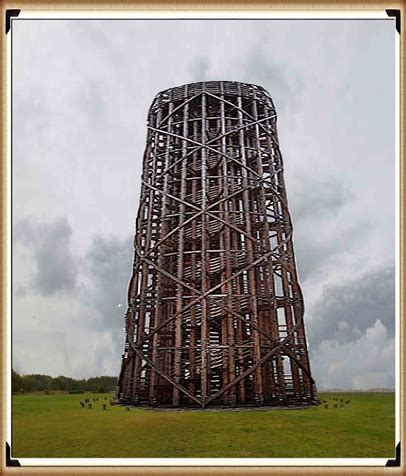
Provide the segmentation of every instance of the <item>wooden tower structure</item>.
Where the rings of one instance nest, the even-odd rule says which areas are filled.
[[[317,402],[316,388],[310,372],[304,323],[304,305],[297,274],[292,238],[292,229],[283,174],[283,164],[277,136],[275,107],[270,96],[262,87],[243,83],[219,81],[195,83],[169,89],[157,95],[149,111],[147,143],[144,157],[141,196],[136,226],[133,272],[128,289],[128,307],[125,318],[126,339],[117,391],[118,401],[129,404],[175,406],[309,405]]]

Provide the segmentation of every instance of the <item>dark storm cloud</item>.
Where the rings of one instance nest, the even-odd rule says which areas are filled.
[[[21,220],[14,226],[13,238],[16,243],[20,242],[33,253],[36,269],[33,278],[33,289],[43,296],[49,296],[61,291],[70,292],[75,289],[77,274],[77,262],[70,249],[70,242],[72,230],[66,218],[60,218],[51,223],[35,223],[29,220]]]
[[[90,305],[94,306],[100,314],[102,319],[99,325],[105,329],[113,329],[122,328],[124,323],[123,317],[126,309],[126,303],[127,299],[126,292],[132,268],[133,249],[131,237],[124,239],[120,239],[112,237],[108,238],[99,236],[93,239],[91,246],[86,256],[86,260],[87,270],[90,276],[91,286],[87,292],[87,299]]]
[[[322,341],[331,340],[341,343],[354,341],[378,320],[385,326],[389,337],[393,337],[395,333],[395,267],[388,267],[374,270],[356,280],[337,286],[330,286],[325,289],[320,299],[313,307],[314,316],[308,330],[309,341],[313,347],[318,347]]]

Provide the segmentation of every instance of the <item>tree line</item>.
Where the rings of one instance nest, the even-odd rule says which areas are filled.
[[[91,392],[98,393],[104,393],[116,390],[117,381],[117,377],[108,376],[92,377],[88,379],[82,379],[78,380],[63,376],[59,376],[54,378],[48,375],[35,374],[21,375],[12,369],[12,393],[44,392],[57,391],[65,391],[73,393]]]

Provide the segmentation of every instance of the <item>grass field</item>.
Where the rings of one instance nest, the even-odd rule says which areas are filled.
[[[300,410],[209,411],[165,411],[138,409],[127,411],[124,407],[107,405],[107,411],[101,409],[107,395],[18,395],[13,397],[12,443],[12,454],[13,458],[40,457],[150,457],[154,458],[177,457],[263,457],[267,458],[324,457],[352,458],[365,457],[393,458],[395,449],[395,394],[380,394],[346,393],[320,395],[321,400],[328,400],[329,408],[325,410],[324,405]],[[333,409],[333,396],[351,401],[342,408]],[[89,397],[93,408],[81,408],[79,401]],[[92,402],[95,397],[99,398],[99,402]]]

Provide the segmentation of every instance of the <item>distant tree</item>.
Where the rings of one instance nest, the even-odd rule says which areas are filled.
[[[101,376],[99,377],[92,377],[87,380],[86,385],[86,390],[88,391],[97,392],[101,386],[102,387],[108,392],[114,390],[115,390],[117,379],[116,377],[105,376]]]
[[[68,391],[73,389],[75,380],[71,378],[63,376],[58,376],[58,380],[59,378],[62,382],[62,387],[64,387],[59,389],[61,390],[68,390]]]
[[[12,371],[12,392],[13,394],[19,392],[23,390],[23,382],[22,378],[19,373],[13,370]]]
[[[74,380],[73,378],[72,385],[71,391],[85,391],[86,385],[86,380],[84,379],[78,380]]]
[[[52,377],[45,375],[37,374],[33,374],[32,376],[31,374],[33,385],[32,383],[33,391],[44,391],[48,389],[52,380]]]
[[[34,391],[35,387],[35,378],[31,375],[23,375],[22,378],[22,387],[23,391],[28,393]]]
[[[67,388],[66,384],[63,379],[63,378],[58,377],[53,379],[52,380],[50,384],[50,389],[53,390],[67,390]]]
[[[37,374],[21,375],[17,372],[13,370],[12,373],[12,389],[13,393],[22,391],[27,393],[30,392],[43,391],[49,393],[49,390],[54,390],[76,392],[90,391],[96,393],[106,393],[110,391],[114,391],[116,387],[117,377],[106,376],[94,377],[87,379],[82,379],[78,380],[60,375],[59,377],[54,378],[48,375]]]

